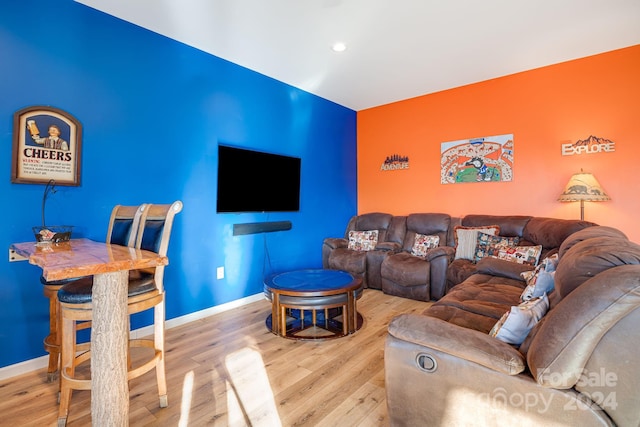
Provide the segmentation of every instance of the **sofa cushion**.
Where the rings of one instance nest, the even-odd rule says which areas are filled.
[[[543,296],[528,300],[516,306],[512,306],[509,312],[505,313],[490,331],[490,335],[500,340],[510,344],[521,345],[533,327],[539,322],[549,309],[549,301],[545,293]]]
[[[413,246],[411,250],[411,255],[419,257],[425,257],[428,251],[438,246],[439,245],[440,237],[436,235],[425,235],[417,233],[415,236]]]
[[[410,252],[415,242],[415,236],[418,234],[439,236],[439,244],[444,245],[446,241],[451,222],[451,218],[448,214],[432,213],[415,213],[407,215],[405,224],[406,228],[403,239],[402,250]]]
[[[455,259],[465,259],[473,261],[477,243],[477,237],[479,232],[488,234],[497,235],[500,233],[500,227],[497,225],[492,225],[488,226],[474,227],[460,226],[456,226],[454,230],[456,245],[456,250]]]
[[[456,286],[441,299],[425,310],[424,314],[441,319],[460,326],[488,333],[505,312],[509,311],[511,306],[520,304],[520,296],[525,284],[522,280],[508,278],[483,274],[473,274],[462,283]]]
[[[504,236],[522,236],[524,228],[532,217],[531,216],[509,215],[502,216],[498,215],[468,214],[462,220],[462,225],[469,227],[479,227],[497,224],[500,228],[500,234]]]
[[[376,230],[379,232],[378,239],[380,241],[387,241],[387,231],[392,225],[394,216],[388,213],[372,212],[373,213],[368,213],[357,215],[351,218],[346,228],[344,237],[348,240],[348,232],[353,230],[357,231]]]
[[[381,270],[381,276],[384,278],[402,286],[424,286],[429,284],[430,280],[430,263],[419,257],[414,256],[406,252],[400,252],[387,257],[382,263]]]
[[[356,251],[366,251],[373,250],[377,244],[378,238],[378,230],[368,230],[364,231],[349,231],[349,236],[348,249]]]
[[[587,221],[551,218],[539,217],[532,217],[525,227],[522,234],[523,239],[534,244],[540,244],[546,249],[558,248],[568,236],[580,230],[597,225]]]
[[[596,237],[609,237],[627,239],[627,236],[621,231],[612,227],[602,226],[594,226],[580,230],[570,235],[563,241],[559,247],[558,254],[560,259],[572,246],[582,241]]]
[[[640,264],[640,245],[620,237],[594,237],[579,242],[574,245],[562,255],[557,267],[555,277],[555,288],[562,299],[589,279],[604,271],[616,266],[628,264]]]
[[[488,256],[498,257],[500,247],[509,246],[516,246],[519,242],[519,236],[513,236],[509,237],[489,234],[482,232],[478,232],[477,237],[476,248],[474,252],[474,261],[477,262]]]

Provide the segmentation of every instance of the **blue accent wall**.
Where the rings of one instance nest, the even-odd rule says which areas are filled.
[[[47,223],[75,225],[74,236],[104,241],[111,208],[116,204],[167,203],[182,199],[185,208],[176,218],[168,255],[170,263],[165,272],[168,319],[191,313],[262,292],[262,279],[268,273],[306,267],[321,267],[322,238],[342,235],[349,217],[356,213],[356,112],[273,79],[69,0],[27,0],[0,2],[0,142],[5,158],[0,164],[0,244],[7,256],[0,266],[0,368],[44,355],[42,340],[48,332],[48,304],[39,281],[40,269],[25,262],[7,262],[10,243],[34,240],[30,228],[41,223],[42,184],[15,184],[10,181],[14,112],[31,105],[49,105],[72,113],[83,125],[81,186],[61,187],[47,201]],[[301,211],[292,213],[216,214],[217,147],[220,143],[302,158]],[[232,234],[233,224],[287,220],[294,226],[288,231],[238,236]],[[134,329],[150,323],[150,317],[134,318]],[[225,279],[216,280],[216,268],[225,266]]]

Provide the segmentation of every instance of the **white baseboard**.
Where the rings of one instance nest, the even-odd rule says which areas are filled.
[[[245,305],[265,299],[264,293],[257,294],[192,313],[176,318],[170,319],[165,322],[166,329],[170,329],[179,326]],[[48,365],[48,355],[28,360],[4,367],[0,368],[0,381],[16,376],[37,370],[46,368]],[[153,327],[151,325],[130,332],[132,338],[144,337],[153,333]]]

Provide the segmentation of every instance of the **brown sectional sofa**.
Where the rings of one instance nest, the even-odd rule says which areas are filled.
[[[469,215],[462,218],[450,218],[446,241],[434,250],[434,261],[424,260],[422,265],[409,265],[406,278],[391,268],[403,269],[408,245],[407,229],[428,230],[407,224],[409,216],[389,218],[385,241],[380,241],[362,273],[382,291],[410,298],[435,301],[420,314],[402,314],[390,322],[385,348],[385,383],[390,426],[509,426],[572,425],[591,426],[639,426],[640,419],[640,328],[640,245],[629,241],[620,230],[582,221],[520,216]],[[532,329],[526,331],[521,344],[511,344],[493,336],[497,323],[520,304],[527,284],[521,273],[534,267],[488,257],[475,262],[455,258],[455,226],[484,226],[501,225],[500,235],[519,236],[519,245],[543,245],[541,260],[553,256],[558,258],[554,274],[555,287],[545,298],[549,310]],[[415,214],[414,221],[446,221],[446,216]],[[445,274],[434,272],[437,262],[443,259],[447,261]],[[325,247],[328,267],[332,249]],[[415,277],[421,277],[426,283],[415,284]]]
[[[455,259],[455,226],[474,227],[488,225],[498,225],[502,236],[519,236],[521,245],[543,245],[541,259],[555,252],[566,237],[576,231],[596,224],[585,221],[522,216],[470,215],[460,218],[441,213],[416,213],[405,216],[394,216],[384,213],[368,213],[352,217],[347,226],[343,238],[324,238],[322,250],[323,268],[327,268],[347,271],[363,279],[365,288],[379,289],[388,294],[424,301],[440,299],[453,287],[464,280],[476,271],[476,264],[463,259]],[[374,250],[363,252],[348,249],[349,231],[378,230],[378,243]],[[429,251],[424,259],[410,255],[416,233],[440,236],[439,246]]]

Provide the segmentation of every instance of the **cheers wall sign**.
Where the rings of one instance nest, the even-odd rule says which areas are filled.
[[[60,109],[48,106],[31,106],[17,111],[14,116],[12,162],[11,183],[46,184],[51,180],[55,180],[56,185],[80,186],[80,178],[82,138],[82,127],[79,121],[71,114]]]
[[[592,135],[587,138],[588,139],[578,141],[574,143],[562,144],[562,156],[585,154],[589,154],[605,152],[615,152],[615,143],[609,139],[597,137]]]

